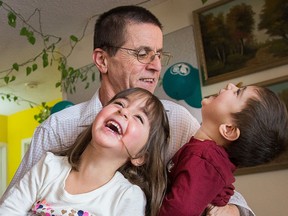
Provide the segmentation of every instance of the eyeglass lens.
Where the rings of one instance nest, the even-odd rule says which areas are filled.
[[[137,54],[137,58],[139,62],[146,64],[148,64],[154,60],[157,55],[159,57],[161,61],[161,65],[165,66],[166,65],[167,65],[171,57],[169,53],[156,52],[152,50],[148,50],[150,51],[144,49],[140,49]]]

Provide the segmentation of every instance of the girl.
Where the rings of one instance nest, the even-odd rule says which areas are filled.
[[[48,152],[32,170],[26,174],[22,180],[14,186],[8,197],[0,206],[0,215],[23,215],[28,213],[46,215],[126,215],[156,215],[162,200],[165,187],[165,176],[164,159],[169,133],[169,126],[165,111],[159,99],[148,91],[140,88],[134,88],[120,92],[100,111],[91,125],[80,134],[72,146],[54,153]]]

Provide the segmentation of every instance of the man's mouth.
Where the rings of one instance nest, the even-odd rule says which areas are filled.
[[[141,78],[140,81],[152,83],[156,82],[155,81],[155,79],[153,78]]]
[[[116,122],[111,120],[109,120],[106,124],[105,126],[109,128],[111,130],[120,135],[122,135],[122,129],[120,125]]]

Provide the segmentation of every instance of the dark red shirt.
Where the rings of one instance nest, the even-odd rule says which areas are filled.
[[[167,191],[159,215],[164,216],[200,216],[209,203],[210,203],[216,206],[225,206],[234,192],[234,187],[232,184],[235,180],[233,173],[236,167],[230,161],[227,153],[223,147],[219,146],[213,141],[209,140],[201,141],[192,137],[189,142],[180,148],[168,164],[168,177],[169,181]]]

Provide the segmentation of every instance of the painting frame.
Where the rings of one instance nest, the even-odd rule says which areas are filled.
[[[272,161],[268,163],[262,165],[251,167],[244,168],[240,168],[236,170],[235,175],[243,175],[248,174],[265,172],[272,171],[287,169],[288,169],[288,146],[287,149],[278,157]],[[288,110],[288,75],[284,76],[265,81],[254,84],[253,85],[259,86],[263,86],[269,88],[280,96],[281,99],[285,102],[287,108]],[[280,95],[279,94],[279,88],[280,90],[281,91],[285,91],[286,95],[286,97],[285,98]],[[277,89],[278,89],[277,92],[272,88]]]
[[[208,85],[246,75],[269,69],[286,64],[288,64],[288,43],[284,42],[282,39],[275,36],[270,36],[265,32],[265,28],[260,31],[258,27],[261,20],[262,19],[258,18],[257,23],[255,17],[259,17],[261,9],[256,7],[262,2],[264,6],[265,0],[220,0],[220,1],[196,10],[192,12],[195,44],[199,68],[201,75],[203,86]],[[236,37],[232,37],[233,31],[231,30],[232,33],[227,34],[221,28],[226,26],[226,30],[231,29],[233,25],[231,23],[225,22],[225,18],[221,18],[221,13],[228,20],[232,20],[227,18],[232,16],[231,12],[234,7],[243,3],[251,7],[255,14],[253,15],[251,11],[246,9],[254,20],[254,27],[258,29],[253,31],[253,35],[251,32],[250,36],[245,39],[247,47],[240,47],[238,51],[236,48],[237,40],[242,41]],[[265,42],[260,42],[260,38],[262,41],[265,35],[266,39]],[[219,43],[222,45],[222,49],[218,48]],[[217,26],[215,23],[221,23],[221,19],[223,22]],[[281,42],[285,44],[285,46],[280,46]],[[240,35],[245,35],[243,31],[242,34],[236,32]],[[248,18],[242,22],[248,22]],[[246,52],[245,56],[242,55]],[[283,21],[288,22],[288,20]]]

